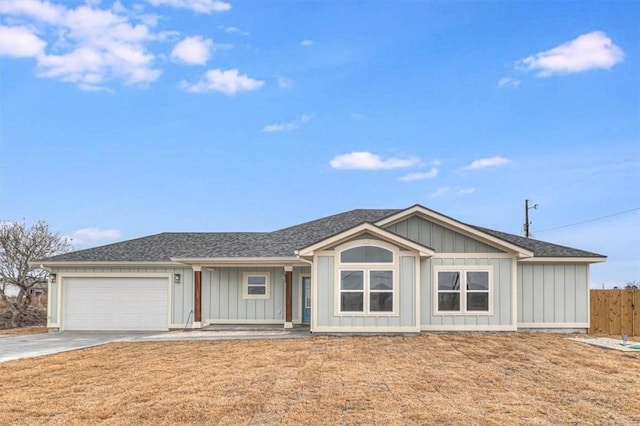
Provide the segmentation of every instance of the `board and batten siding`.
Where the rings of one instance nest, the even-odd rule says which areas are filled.
[[[204,323],[212,324],[219,323],[271,323],[275,324],[284,323],[285,276],[283,267],[275,268],[271,267],[237,268],[222,267],[211,269],[203,269],[202,276],[202,318]],[[244,299],[243,294],[243,276],[245,272],[269,273],[270,289],[270,299]],[[295,280],[293,287],[297,287]]]
[[[353,315],[347,314],[335,315],[336,309],[335,303],[337,287],[335,282],[336,272],[334,255],[316,255],[313,285],[312,332],[418,332],[419,328],[416,322],[417,307],[416,280],[416,258],[412,256],[406,256],[400,255],[398,261],[398,291],[394,294],[398,298],[398,312],[394,315],[357,314]]]
[[[502,251],[496,248],[455,231],[419,217],[414,216],[386,227],[386,230],[414,241],[431,248],[439,253],[501,253]]]
[[[513,312],[513,298],[515,289],[513,271],[514,259],[502,257],[498,258],[454,258],[433,258],[421,260],[421,299],[420,303],[421,309],[421,329],[425,331],[484,330],[515,330],[515,324]],[[492,280],[489,298],[493,313],[476,315],[470,314],[435,314],[435,305],[437,298],[437,290],[435,286],[433,268],[437,265],[462,265],[492,266]]]
[[[171,311],[170,326],[174,328],[184,326],[188,320],[192,322],[193,316],[189,319],[193,307],[194,301],[193,272],[191,268],[151,267],[99,267],[79,268],[66,267],[62,268],[52,268],[51,272],[58,276],[57,283],[51,283],[50,290],[48,312],[48,327],[60,327],[60,308],[58,304],[59,293],[61,289],[60,284],[65,273],[78,274],[86,273],[94,275],[99,274],[104,274],[110,276],[121,276],[126,279],[127,274],[134,274],[141,275],[146,273],[153,274],[157,274],[161,273],[171,275],[180,274],[181,278],[180,283],[174,283],[173,279],[170,280],[170,295]]]
[[[518,328],[589,328],[589,264],[560,264],[522,263],[517,266],[518,280]]]

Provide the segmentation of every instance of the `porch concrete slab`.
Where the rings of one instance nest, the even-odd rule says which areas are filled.
[[[0,362],[47,355],[91,347],[119,341],[135,341],[152,334],[157,334],[157,332],[135,332],[113,331],[61,331],[41,334],[14,336],[0,338]]]
[[[206,327],[202,329],[189,329],[182,331],[173,331],[144,337],[140,340],[149,341],[174,341],[197,340],[227,340],[250,339],[285,339],[311,337],[311,335],[309,327],[295,327],[291,329],[284,329],[282,325],[275,326],[267,325],[219,325]]]

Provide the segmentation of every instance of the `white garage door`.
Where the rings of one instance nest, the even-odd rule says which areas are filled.
[[[68,330],[166,330],[168,326],[168,278],[105,278],[65,277],[62,288],[63,296],[63,329]]]

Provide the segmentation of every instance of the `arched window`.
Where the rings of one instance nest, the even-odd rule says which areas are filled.
[[[371,243],[367,240],[367,243],[357,242],[348,243],[343,250],[339,250],[339,312],[346,314],[352,313],[357,314],[391,314],[395,312],[395,301],[397,289],[396,276],[397,254],[392,250],[382,246],[382,242]]]

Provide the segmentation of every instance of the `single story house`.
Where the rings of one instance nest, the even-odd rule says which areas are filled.
[[[50,271],[48,314],[48,328],[64,330],[161,330],[202,327],[212,324],[282,324],[285,328],[307,323],[313,333],[415,333],[423,331],[512,331],[530,329],[584,331],[589,328],[589,264],[606,261],[606,256],[467,224],[417,204],[404,210],[353,210],[272,232],[206,233],[163,233],[42,259],[38,264]]]

